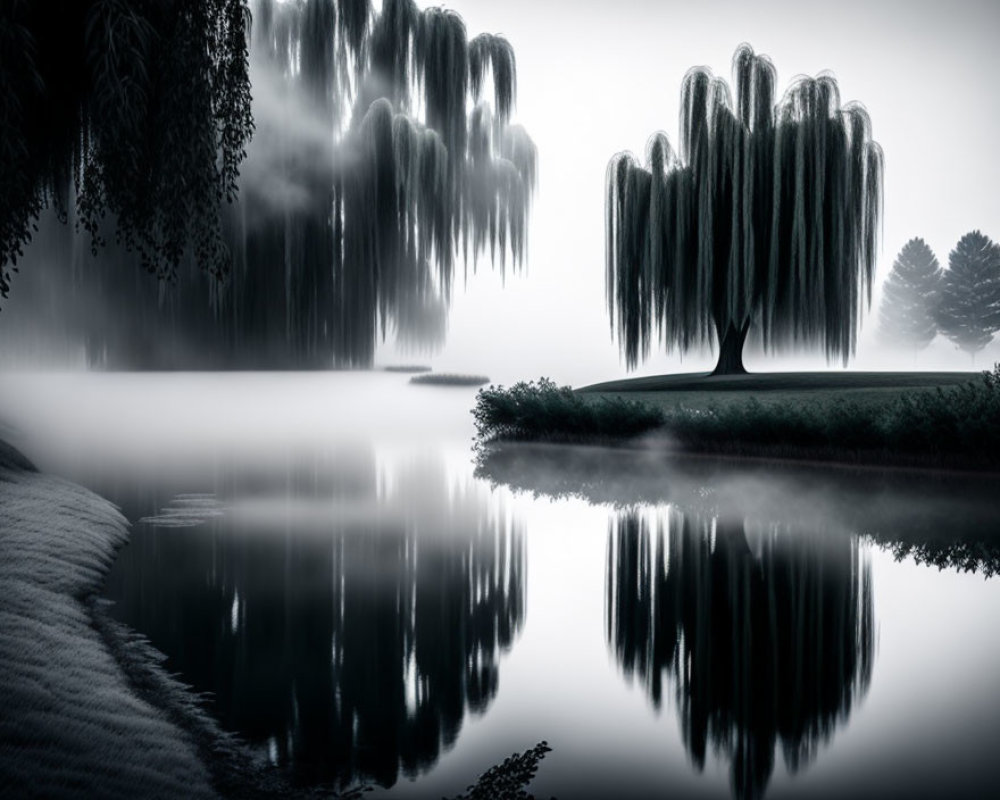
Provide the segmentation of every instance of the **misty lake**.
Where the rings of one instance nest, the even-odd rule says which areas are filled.
[[[121,506],[134,528],[106,583],[115,616],[146,636],[167,656],[166,667],[203,694],[218,721],[303,786],[375,786],[372,797],[438,798],[458,794],[489,766],[544,739],[552,747],[529,790],[538,797],[976,797],[990,795],[1000,780],[1000,597],[997,483],[988,479],[674,458],[656,452],[559,446],[510,446],[476,459],[472,447],[474,390],[410,386],[405,375],[383,373],[175,374],[6,375],[0,393],[1,432],[44,469],[85,484]]]

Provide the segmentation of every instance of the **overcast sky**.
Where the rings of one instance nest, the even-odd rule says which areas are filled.
[[[486,372],[503,381],[544,376],[577,384],[625,374],[604,312],[603,263],[603,197],[605,168],[611,155],[624,148],[641,154],[650,133],[662,129],[676,143],[680,82],[688,68],[702,64],[729,78],[732,52],[742,40],[774,59],[781,93],[795,75],[831,70],[838,80],[843,102],[861,101],[871,113],[874,136],[886,153],[884,232],[877,281],[885,277],[897,252],[909,238],[922,235],[943,262],[962,234],[975,228],[1000,241],[1000,158],[997,154],[1000,99],[994,76],[1000,74],[1000,3],[995,0],[828,2],[703,0],[699,2],[551,0],[454,0],[446,5],[464,16],[470,38],[481,32],[502,33],[514,44],[518,65],[517,120],[526,126],[539,148],[540,183],[531,226],[526,274],[507,277],[505,287],[486,265],[454,299],[447,348],[432,361],[437,368]],[[692,353],[682,361],[657,352],[635,374],[703,368],[712,358]],[[969,358],[940,340],[917,365],[968,370]],[[866,323],[856,367],[884,366],[886,355],[872,345],[875,317]],[[1000,357],[996,343],[976,360],[978,368]],[[795,361],[795,366],[826,367],[822,356]],[[387,347],[380,356],[385,363],[401,359]],[[767,360],[750,359],[750,368],[767,369]],[[912,358],[898,368],[913,368]]]

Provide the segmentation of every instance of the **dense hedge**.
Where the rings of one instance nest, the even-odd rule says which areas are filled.
[[[474,413],[479,440],[562,440],[627,439],[658,429],[674,438],[684,450],[823,458],[984,467],[1000,467],[1000,363],[966,385],[909,392],[880,404],[843,400],[803,404],[763,403],[755,399],[722,407],[660,409],[635,401],[616,399],[587,400],[567,387],[559,387],[545,378],[536,383],[519,383],[508,389],[492,386],[479,392]]]
[[[660,410],[638,402],[619,399],[586,400],[567,386],[560,387],[546,377],[536,382],[519,382],[508,389],[492,385],[479,391],[473,413],[479,441],[502,440],[588,440],[594,438],[630,438],[660,427],[665,419]]]

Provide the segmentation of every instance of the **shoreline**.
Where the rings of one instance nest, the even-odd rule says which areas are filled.
[[[106,575],[129,536],[129,523],[111,502],[74,483],[38,471],[24,455],[0,439],[0,599],[0,698],[5,712],[0,718],[0,795],[65,798],[114,797],[172,798],[263,797],[288,794],[293,788],[270,766],[260,762],[232,735],[222,730],[203,708],[203,698],[161,666],[166,658],[143,636],[113,619],[101,594]]]
[[[989,468],[944,466],[934,462],[915,464],[902,461],[860,461],[847,458],[829,459],[804,454],[800,456],[760,453],[752,453],[745,449],[692,449],[680,445],[668,435],[658,431],[651,434],[630,438],[599,437],[495,438],[475,445],[481,461],[493,452],[511,447],[523,448],[526,453],[535,450],[557,452],[564,448],[598,451],[629,452],[650,457],[674,460],[679,463],[688,462],[731,465],[736,467],[753,465],[781,469],[888,474],[911,474],[917,477],[932,477],[995,480],[1000,480],[1000,470]]]
[[[4,777],[2,790],[14,796],[83,797],[209,798],[218,796],[193,737],[169,719],[170,714],[134,691],[130,677],[115,656],[95,612],[103,582],[118,551],[128,540],[128,522],[110,502],[68,481],[38,472],[23,455],[5,443],[0,449],[0,583],[0,677],[4,713],[0,719],[0,772]]]
[[[223,730],[204,708],[204,697],[162,667],[166,658],[146,637],[112,618],[108,611],[112,603],[101,596],[105,579],[120,549],[128,543],[130,523],[110,501],[72,482],[39,471],[19,450],[0,440],[0,592],[0,795],[63,798],[190,798],[304,796],[359,797],[362,786],[338,793],[327,787],[299,788],[234,735]]]
[[[299,786],[234,734],[224,731],[204,707],[205,698],[163,667],[166,657],[144,636],[108,614],[112,602],[101,596],[105,579],[120,549],[128,543],[130,523],[110,501],[68,480],[40,472],[19,450],[0,440],[0,612],[0,796],[62,798],[148,798],[155,800],[218,798],[322,797],[356,800],[378,787],[364,783],[339,790],[327,785]],[[496,775],[509,781],[507,761],[478,777],[485,788]],[[542,744],[518,757],[536,763],[548,749]]]

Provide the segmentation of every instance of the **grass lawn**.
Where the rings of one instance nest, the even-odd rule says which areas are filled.
[[[883,405],[904,393],[966,384],[978,377],[982,372],[789,372],[785,373],[754,373],[732,376],[714,376],[709,373],[693,373],[644,377],[604,382],[579,388],[577,392],[588,399],[617,398],[642,402],[668,411],[680,407],[691,409],[723,408],[744,403],[752,398],[764,405],[807,405],[813,407],[834,402],[847,402],[862,405]]]

